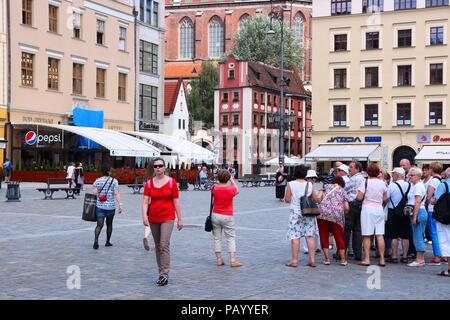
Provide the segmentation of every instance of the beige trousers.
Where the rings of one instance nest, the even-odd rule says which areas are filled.
[[[159,224],[150,223],[151,232],[155,243],[155,252],[160,276],[168,276],[169,272],[170,264],[170,240],[174,224],[174,220],[169,220]]]
[[[213,213],[212,216],[213,231],[212,231],[215,243],[215,252],[221,252],[222,230],[225,235],[225,238],[227,242],[228,246],[228,251],[232,253],[236,251],[235,238],[234,217],[232,216],[225,215]]]

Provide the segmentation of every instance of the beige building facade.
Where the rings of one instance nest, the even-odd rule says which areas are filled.
[[[56,124],[66,124],[71,122],[72,110],[77,107],[90,110],[104,111],[104,128],[126,130],[134,130],[134,89],[134,27],[133,6],[131,2],[124,0],[120,1],[46,0],[26,0],[22,1],[11,1],[11,97],[10,122],[40,122]]]
[[[313,39],[321,38],[325,41],[313,41],[313,78],[322,80],[313,82],[313,103],[314,107],[312,141],[312,151],[320,147],[323,151],[341,145],[353,145],[354,158],[360,157],[358,151],[374,145],[377,150],[368,161],[376,161],[386,168],[397,166],[402,158],[413,160],[425,145],[450,145],[450,91],[449,58],[450,54],[449,31],[450,8],[447,1],[371,1],[322,0],[313,2]],[[340,159],[339,146],[335,156],[306,158],[325,171],[329,169],[331,162]]]
[[[6,147],[5,136],[5,125],[7,121],[8,95],[8,52],[7,41],[8,37],[7,26],[7,4],[6,0],[1,0],[0,3],[0,165],[5,161],[5,151]]]

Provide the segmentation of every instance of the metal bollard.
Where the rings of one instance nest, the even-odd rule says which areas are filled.
[[[20,182],[18,181],[9,181],[11,182],[7,182],[7,190],[6,194],[7,202],[20,202],[20,196],[21,198],[20,189]]]

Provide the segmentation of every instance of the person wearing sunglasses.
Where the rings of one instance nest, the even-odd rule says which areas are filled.
[[[149,178],[144,188],[144,195],[142,205],[142,216],[144,225],[150,227],[155,244],[156,259],[159,271],[159,277],[156,283],[161,286],[167,285],[170,265],[170,241],[176,214],[177,220],[177,227],[179,231],[183,228],[179,200],[179,190],[176,181],[172,178],[165,175],[165,160],[158,158],[150,162],[148,167],[147,174]]]

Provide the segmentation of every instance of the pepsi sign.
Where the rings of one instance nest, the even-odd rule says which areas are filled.
[[[28,131],[25,135],[25,140],[26,144],[31,146],[36,144],[43,143],[49,144],[57,142],[62,142],[61,135],[62,134],[48,135],[38,135],[33,131]]]

